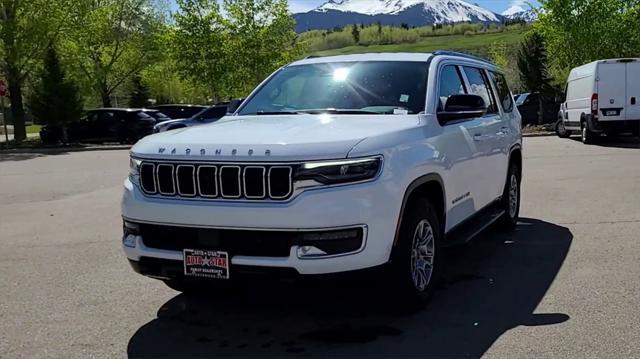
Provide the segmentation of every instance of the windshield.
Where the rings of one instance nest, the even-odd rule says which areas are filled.
[[[529,95],[529,93],[525,93],[520,95],[516,98],[516,106],[520,106],[520,105],[524,104],[524,103]]]
[[[397,61],[375,62],[354,62],[326,63],[290,66],[283,69],[276,74],[246,102],[239,112],[240,115],[251,115],[289,113],[313,113],[320,112],[385,114],[383,113],[415,114],[424,111],[428,68],[426,62],[401,62]]]

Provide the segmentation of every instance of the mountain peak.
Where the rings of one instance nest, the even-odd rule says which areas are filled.
[[[480,20],[478,21],[496,22],[500,21],[496,14],[477,5],[471,4],[461,0],[329,0],[312,11],[321,12],[334,11],[355,13],[374,16],[377,15],[397,15],[410,9],[421,8],[427,13],[434,15],[436,21],[433,23],[443,23]]]

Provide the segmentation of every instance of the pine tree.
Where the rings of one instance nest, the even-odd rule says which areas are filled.
[[[352,33],[351,31],[354,41],[355,45],[359,44],[360,40],[360,32],[357,25],[355,23],[352,28]]]
[[[134,108],[144,108],[149,106],[149,102],[150,94],[149,88],[143,83],[141,78],[139,75],[135,75],[132,80],[133,87],[130,95],[129,102],[129,107]]]
[[[67,141],[66,130],[66,125],[79,119],[83,110],[82,100],[79,96],[77,86],[71,80],[67,78],[64,71],[61,67],[57,53],[54,47],[50,47],[47,51],[44,61],[44,66],[39,76],[39,80],[35,85],[29,101],[30,108],[35,117],[43,124],[58,124],[63,126],[63,141]]]
[[[552,91],[551,78],[549,73],[547,52],[545,46],[542,36],[538,32],[533,32],[525,37],[518,50],[517,61],[521,82],[530,92],[534,92],[539,94],[539,105],[538,120],[539,124],[543,124],[544,105],[544,101],[543,97],[550,95]]]

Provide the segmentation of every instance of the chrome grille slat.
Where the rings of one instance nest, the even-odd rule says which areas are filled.
[[[176,192],[175,187],[175,182],[174,178],[175,174],[174,167],[172,164],[166,164],[162,163],[157,165],[155,173],[156,185],[159,193],[163,195],[175,195]],[[171,187],[171,191],[163,191],[163,183],[161,182],[161,178],[170,180]],[[169,176],[161,176],[160,173],[163,168],[169,168],[171,172]]]
[[[266,189],[265,178],[266,168],[262,166],[245,166],[243,172],[242,177],[243,189],[245,197],[249,199],[262,199],[266,197]],[[261,190],[260,195],[253,195],[248,192],[250,192],[247,188],[247,183],[252,180],[247,175],[248,170],[261,170],[261,175],[259,176],[261,184]]]
[[[144,159],[140,166],[139,186],[146,195],[192,199],[221,200],[264,200],[283,201],[289,198],[293,193],[292,177],[294,164],[288,165],[275,163],[271,164],[265,163],[240,163],[236,164],[199,162],[164,162]],[[150,180],[148,176],[153,176]]]
[[[218,180],[217,175],[218,171],[216,166],[208,165],[199,165],[196,173],[198,184],[198,192],[199,196],[206,198],[214,198],[218,196]],[[213,186],[213,191],[208,191],[206,180],[205,175],[206,170],[211,170],[213,173],[210,179]]]
[[[191,197],[196,196],[197,192],[195,177],[195,165],[185,165],[181,164],[176,167],[175,171],[176,175],[175,176],[177,191],[178,195],[182,196]],[[184,169],[190,170],[191,174],[189,175],[187,179],[190,183],[181,183],[180,176],[181,178],[181,170]],[[183,187],[188,186],[186,185],[190,186],[190,191],[183,191]]]

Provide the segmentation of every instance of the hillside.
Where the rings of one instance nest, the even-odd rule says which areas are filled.
[[[437,50],[455,50],[486,56],[490,45],[495,43],[502,42],[508,45],[514,45],[521,41],[527,28],[525,27],[518,27],[520,28],[491,33],[480,33],[469,35],[451,35],[423,37],[412,43],[376,44],[367,46],[357,45],[318,51],[311,51],[309,54],[327,56],[345,54],[373,52],[431,52]]]

